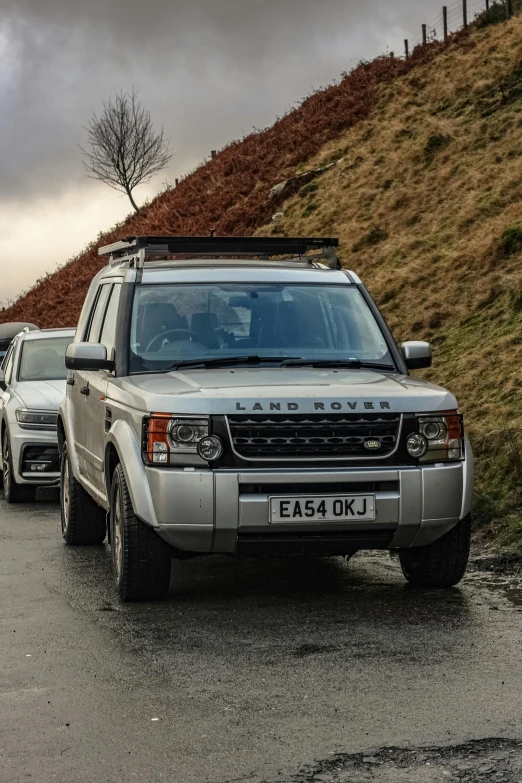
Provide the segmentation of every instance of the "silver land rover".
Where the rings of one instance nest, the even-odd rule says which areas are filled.
[[[336,254],[336,239],[131,237],[99,250],[110,259],[94,279],[84,303],[74,342],[67,349],[68,386],[57,420],[61,459],[61,508],[63,537],[68,544],[101,544],[108,531],[116,589],[123,600],[162,598],[168,591],[172,559],[215,553],[240,556],[275,555],[350,555],[363,548],[397,551],[405,578],[418,587],[450,587],[460,581],[468,563],[474,463],[455,397],[443,388],[409,376],[409,370],[431,366],[431,349],[428,343],[406,342],[399,349],[371,297],[356,274],[343,270]]]

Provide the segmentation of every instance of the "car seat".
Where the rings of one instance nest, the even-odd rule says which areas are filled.
[[[272,324],[268,324],[261,330],[260,339],[260,344],[268,339],[272,340],[265,346],[278,349],[285,348],[320,348],[325,347],[325,342],[317,335],[317,327],[322,325],[321,321],[317,322],[317,315],[320,319],[320,313],[311,314],[309,309],[304,303],[295,301],[284,301],[279,303]]]
[[[141,351],[145,351],[153,339],[162,333],[177,329],[188,329],[186,319],[180,316],[176,308],[172,303],[160,302],[149,302],[142,308],[142,312],[138,315],[142,325],[138,330]]]
[[[210,312],[203,312],[201,313],[194,313],[191,318],[191,331],[195,332],[199,337],[202,344],[210,348],[215,348],[219,347],[219,341],[216,331],[218,324],[217,314]]]

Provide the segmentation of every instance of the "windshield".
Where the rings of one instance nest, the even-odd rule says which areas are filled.
[[[65,352],[68,345],[75,339],[71,337],[54,337],[23,341],[22,352],[18,377],[18,381],[62,380],[67,378],[65,363]]]
[[[193,284],[150,285],[137,288],[133,308],[130,350],[130,373],[168,370],[183,362],[224,360],[254,355],[272,360],[288,358],[335,362],[355,360],[395,366],[384,337],[360,291],[355,286],[288,284]]]

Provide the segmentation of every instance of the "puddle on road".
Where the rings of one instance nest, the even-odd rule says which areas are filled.
[[[506,575],[475,570],[470,570],[467,575],[464,584],[470,585],[487,590],[495,594],[500,600],[504,599],[507,603],[506,608],[515,608],[516,611],[522,612],[522,573]]]

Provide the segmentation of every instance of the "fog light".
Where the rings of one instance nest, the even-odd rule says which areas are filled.
[[[420,458],[425,455],[428,445],[426,438],[422,435],[418,434],[412,434],[408,437],[406,445],[409,455],[415,458]]]
[[[200,440],[197,447],[198,453],[202,458],[208,461],[214,461],[220,458],[223,453],[223,445],[221,439],[216,436],[207,436]]]

